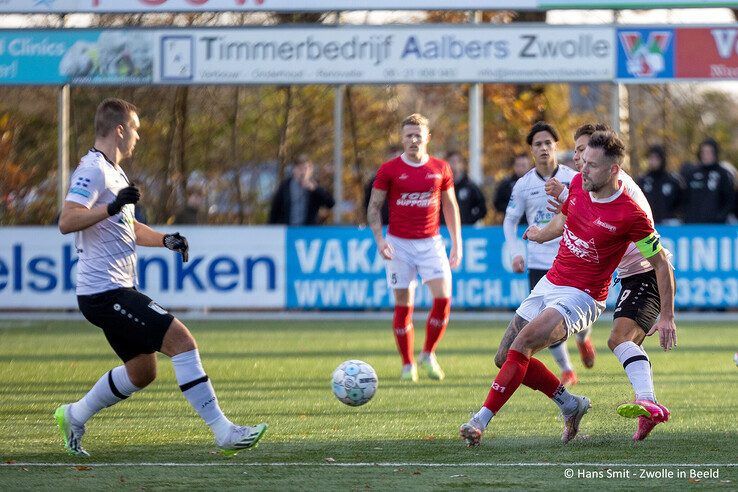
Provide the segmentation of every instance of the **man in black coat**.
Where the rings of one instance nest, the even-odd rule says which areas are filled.
[[[513,163],[513,173],[499,183],[495,192],[493,203],[495,210],[503,214],[505,213],[511,196],[513,188],[518,179],[527,173],[533,166],[529,156],[526,154],[519,154],[515,156]],[[525,222],[525,216],[521,221]]]
[[[313,177],[314,165],[307,155],[300,155],[296,160],[291,177],[284,180],[280,184],[272,200],[269,220],[269,224],[281,224],[297,226],[308,225],[318,225],[318,213],[322,207],[331,209],[335,204],[335,200],[327,190],[319,186]]]
[[[699,161],[698,165],[687,168],[684,176],[687,187],[685,195],[683,219],[685,223],[725,223],[728,215],[733,209],[735,197],[734,182],[730,172],[719,163],[719,145],[713,138],[707,138],[700,143],[697,157]]]
[[[637,183],[644,193],[652,209],[654,222],[658,224],[667,221],[675,221],[685,193],[685,185],[683,179],[676,174],[668,171],[666,153],[664,147],[660,145],[654,145],[649,147],[647,156],[648,172],[638,179]]]
[[[460,152],[456,150],[451,150],[446,153],[446,160],[450,164],[454,177],[454,187],[460,213],[461,223],[465,225],[471,225],[484,218],[487,213],[487,208],[485,198],[483,193],[479,186],[469,179],[467,172],[466,163]],[[441,218],[443,222],[443,214]]]

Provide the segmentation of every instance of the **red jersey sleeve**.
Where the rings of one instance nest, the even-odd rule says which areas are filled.
[[[386,163],[381,165],[375,177],[373,187],[384,191],[388,191],[390,187],[391,181],[388,171]]]
[[[447,190],[453,187],[454,185],[453,171],[452,171],[450,166],[447,162],[443,161],[444,166],[443,167],[443,176],[441,185],[440,190],[443,191]]]

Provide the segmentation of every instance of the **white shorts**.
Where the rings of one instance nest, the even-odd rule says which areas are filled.
[[[387,282],[390,289],[408,289],[417,285],[417,276],[419,275],[424,283],[437,278],[451,278],[451,271],[449,262],[442,237],[438,235],[429,238],[417,239],[408,239],[400,238],[387,234],[386,241],[394,250],[394,259],[385,261]]]
[[[564,318],[568,337],[589,327],[597,320],[605,308],[605,302],[596,300],[586,293],[574,287],[555,285],[544,276],[538,283],[516,311],[519,316],[530,322],[546,308],[553,308],[560,312]]]

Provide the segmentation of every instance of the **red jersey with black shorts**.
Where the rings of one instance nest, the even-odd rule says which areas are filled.
[[[387,199],[389,206],[389,234],[403,239],[421,239],[439,235],[441,201],[441,192],[452,188],[454,184],[452,172],[448,163],[431,156],[425,164],[416,167],[405,162],[401,155],[382,164],[377,173],[373,187],[387,192]]]
[[[590,193],[582,188],[582,178],[580,173],[572,179],[569,195],[562,207],[562,213],[567,216],[558,253],[552,267],[547,274],[548,281],[556,285],[574,287],[588,294],[598,301],[606,300],[613,273],[623,256],[630,243],[635,243],[645,258],[649,258],[657,254],[662,248],[652,223],[646,214],[624,190],[623,184],[613,196],[603,199],[593,198]]]

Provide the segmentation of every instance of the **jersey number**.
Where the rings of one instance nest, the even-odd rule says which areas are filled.
[[[630,295],[631,291],[630,289],[627,289],[622,292],[620,300],[618,303],[618,307],[620,307],[627,297]]]

